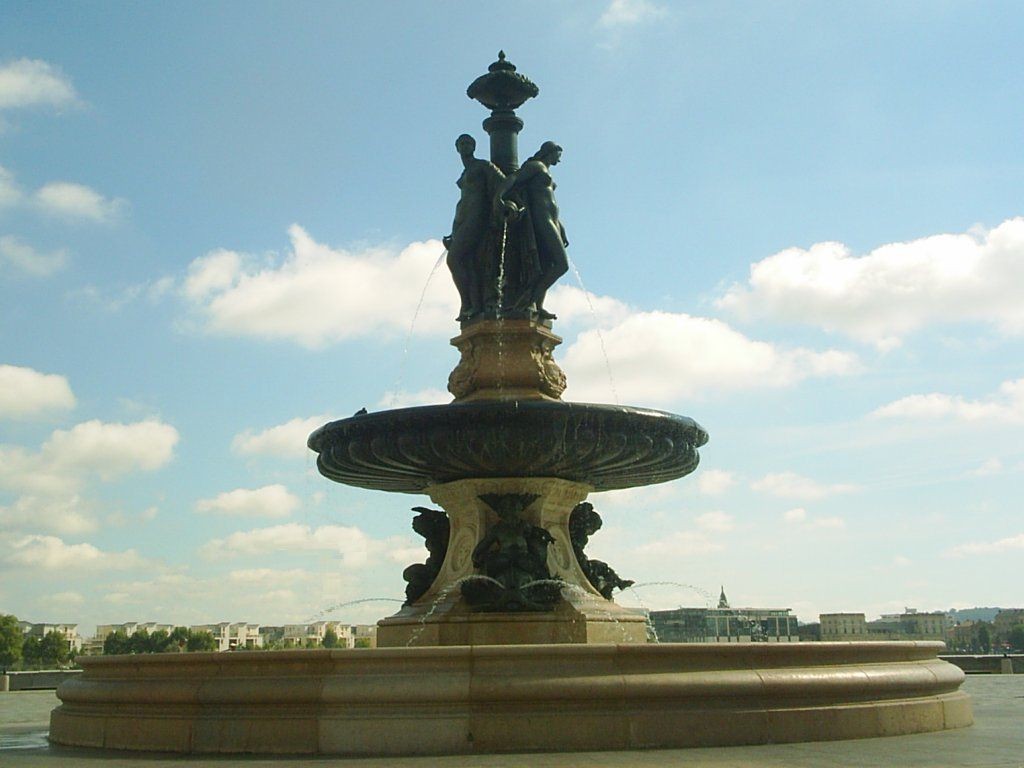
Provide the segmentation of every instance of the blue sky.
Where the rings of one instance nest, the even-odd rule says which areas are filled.
[[[552,138],[566,149],[555,179],[579,280],[567,275],[551,296],[570,399],[662,408],[696,418],[712,434],[699,471],[681,482],[591,497],[606,522],[590,548],[636,582],[673,582],[624,595],[621,603],[659,608],[700,604],[723,583],[734,605],[792,607],[805,622],[830,610],[881,612],[1020,603],[1024,401],[1024,215],[1020,193],[1024,167],[1024,23],[1015,4],[666,3],[618,0],[610,3],[280,3],[74,4],[6,2],[0,18],[0,609],[36,621],[299,621],[315,616],[371,622],[397,607],[384,601],[330,610],[346,600],[402,597],[401,569],[424,556],[407,511],[424,499],[348,489],[321,478],[303,440],[312,427],[360,408],[444,401],[446,376],[455,364],[455,293],[443,265],[433,273],[457,198],[455,136],[468,131],[484,146],[483,109],[464,94],[501,49],[542,91],[522,109],[521,155]]]

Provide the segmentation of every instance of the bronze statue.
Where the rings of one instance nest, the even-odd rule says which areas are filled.
[[[533,494],[484,494],[479,497],[498,514],[499,520],[489,529],[473,551],[472,562],[485,578],[468,580],[462,584],[462,593],[470,607],[482,611],[542,611],[551,609],[560,596],[560,586],[552,577],[547,567],[547,546],[555,541],[548,531],[523,520],[520,514],[539,497]]]
[[[405,605],[412,604],[426,593],[437,576],[446,555],[450,532],[450,522],[445,512],[423,507],[414,507],[412,511],[419,512],[413,519],[412,524],[414,531],[424,537],[424,542],[429,554],[425,563],[409,565],[403,572],[403,578],[407,583]]]
[[[519,295],[516,299],[516,308],[522,309],[533,306],[539,319],[554,319],[555,315],[544,309],[543,304],[548,289],[569,270],[567,251],[568,241],[554,196],[555,184],[549,169],[561,160],[562,148],[554,142],[546,141],[516,172],[506,177],[498,190],[495,204],[507,219],[518,220],[522,217],[524,225],[519,228],[517,239],[520,248],[519,261],[521,285]]]
[[[441,239],[448,252],[447,263],[460,296],[461,303],[458,321],[463,323],[481,313],[484,308],[484,290],[494,273],[488,240],[489,231],[494,229],[496,222],[493,204],[498,187],[504,180],[504,175],[492,162],[474,157],[476,142],[469,134],[462,134],[456,140],[455,146],[462,160],[464,169],[457,182],[461,192],[450,235]]]
[[[458,320],[464,325],[477,320],[538,320],[550,327],[555,315],[543,307],[547,292],[568,269],[567,239],[554,196],[555,185],[550,169],[560,161],[562,148],[549,140],[520,167],[518,159],[518,134],[525,125],[514,111],[539,93],[537,85],[521,74],[501,51],[486,73],[472,81],[466,95],[492,112],[482,124],[490,139],[490,163],[473,157],[475,142],[467,135],[460,136],[456,146],[466,168],[458,183],[462,190],[452,234],[443,239],[448,251],[448,263],[462,301]]]
[[[589,502],[582,502],[575,507],[570,515],[569,524],[570,539],[578,562],[584,574],[597,591],[610,601],[614,589],[624,589],[633,585],[634,581],[621,579],[613,568],[603,561],[589,559],[583,551],[591,536],[602,527],[602,519]]]

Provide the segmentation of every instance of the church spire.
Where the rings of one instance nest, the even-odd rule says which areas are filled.
[[[722,585],[718,604],[718,608],[722,609],[726,609],[730,608],[730,606],[726,595],[724,591],[724,585]]]

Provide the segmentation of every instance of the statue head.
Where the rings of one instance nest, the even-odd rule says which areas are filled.
[[[455,140],[455,147],[460,156],[473,156],[476,148],[476,141],[470,134],[462,134]]]
[[[570,532],[570,536],[578,539],[584,536],[589,537],[602,527],[602,520],[600,516],[589,502],[580,502],[572,511],[569,522]]]
[[[553,165],[559,162],[563,150],[561,146],[552,141],[545,141],[534,155],[529,159],[534,160],[538,160],[548,165]]]
[[[414,531],[425,538],[429,539],[434,536],[443,531],[448,524],[447,516],[443,511],[420,507],[416,507],[412,510],[419,513],[412,519],[412,527]]]

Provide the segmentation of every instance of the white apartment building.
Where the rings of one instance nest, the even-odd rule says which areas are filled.
[[[42,638],[51,632],[56,632],[61,635],[68,641],[70,649],[73,653],[80,653],[82,646],[82,639],[78,634],[78,623],[35,623],[19,621],[19,625],[24,635],[34,637]]]
[[[119,624],[101,624],[96,626],[95,639],[102,641],[110,634],[120,632],[129,637],[143,630],[150,634],[161,630],[170,633],[175,627],[175,625],[155,622],[128,622]]]
[[[217,644],[217,651],[241,650],[263,647],[263,636],[259,633],[260,625],[243,622],[222,622],[214,624],[193,625],[188,628],[193,632],[210,632]]]
[[[321,645],[328,629],[332,629],[338,637],[338,648],[350,648],[355,646],[355,627],[341,622],[327,621],[318,621],[308,624],[289,624],[283,626],[283,638],[286,644],[300,647],[310,644]]]

